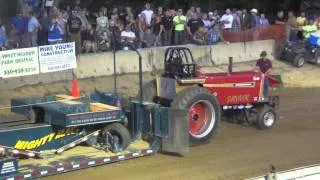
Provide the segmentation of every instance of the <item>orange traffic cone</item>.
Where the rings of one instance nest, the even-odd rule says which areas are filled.
[[[73,78],[72,87],[71,95],[74,97],[79,97],[79,92],[78,83],[76,78]]]

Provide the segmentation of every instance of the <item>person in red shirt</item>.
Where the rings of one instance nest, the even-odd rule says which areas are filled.
[[[264,97],[264,100],[268,100],[267,99],[269,95],[269,84],[268,75],[269,75],[272,68],[272,62],[267,57],[267,53],[266,51],[262,51],[260,55],[260,59],[258,59],[256,63],[256,68],[257,66],[258,70],[264,74],[265,74],[264,83],[264,89],[263,93]]]

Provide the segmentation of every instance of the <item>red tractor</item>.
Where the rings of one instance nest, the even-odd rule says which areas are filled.
[[[244,72],[232,72],[232,58],[229,63],[229,72],[225,73],[204,73],[199,70],[195,63],[191,52],[188,48],[180,47],[171,47],[166,50],[165,57],[165,64],[164,73],[156,77],[156,79],[144,85],[143,89],[144,93],[143,97],[145,101],[153,102],[174,108],[183,109],[189,109],[189,132],[191,145],[203,144],[207,142],[216,134],[219,127],[222,116],[230,117],[234,120],[244,119],[249,124],[256,123],[260,129],[269,129],[273,127],[277,119],[276,110],[279,104],[279,99],[277,96],[273,97],[263,97],[264,78],[268,78],[263,73],[250,71]],[[271,86],[278,86],[281,84],[276,79],[270,78],[270,82]]]

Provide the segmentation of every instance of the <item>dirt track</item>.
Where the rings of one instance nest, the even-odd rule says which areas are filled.
[[[270,164],[274,164],[279,170],[283,170],[300,166],[320,163],[320,123],[318,123],[320,115],[320,111],[318,111],[320,104],[319,98],[320,88],[312,89],[287,89],[281,93],[281,100],[280,118],[278,123],[275,128],[269,131],[260,131],[250,127],[245,127],[235,124],[223,123],[219,135],[209,144],[193,148],[189,154],[185,157],[175,157],[159,154],[152,156],[86,170],[51,177],[47,179],[86,179],[126,179],[131,180],[135,179],[139,180],[146,179],[197,179],[224,179],[229,180],[236,179],[242,179],[263,174],[267,171]],[[320,70],[317,66],[307,65],[299,70],[281,62],[275,61],[274,66],[279,68],[276,71],[282,72],[286,86],[295,87],[320,87],[320,79],[319,81]],[[37,95],[42,95],[60,93],[67,93],[70,89],[70,82],[47,85],[30,86],[17,89],[13,91],[2,91],[0,95],[0,104],[3,106],[8,106],[12,97],[19,97]],[[81,80],[79,84],[82,94],[91,92],[95,88],[105,91],[112,91],[112,77]],[[119,78],[119,88],[122,94],[129,96],[133,96],[136,92],[136,87],[138,83],[137,75],[124,75]],[[253,69],[254,63],[250,62],[236,65],[236,70],[246,70]],[[226,71],[226,66],[211,68],[205,68],[205,71]],[[145,82],[152,76],[145,74]],[[1,113],[6,113],[4,109]]]
[[[320,105],[319,96],[320,89],[288,89],[281,93],[281,100],[280,118],[275,128],[268,131],[259,131],[252,127],[246,127],[235,124],[223,123],[219,135],[210,144],[193,148],[189,154],[185,157],[175,157],[159,154],[152,156],[124,162],[76,172],[51,177],[47,179],[129,179],[145,180],[154,179],[224,179],[228,180],[237,179],[242,179],[263,174],[267,171],[270,164],[275,165],[279,170],[283,170],[296,167],[320,163],[320,143],[319,139],[320,133],[320,111],[318,111]]]

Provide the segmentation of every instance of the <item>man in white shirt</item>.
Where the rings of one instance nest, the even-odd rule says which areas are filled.
[[[121,42],[124,43],[128,43],[133,45],[136,38],[136,37],[135,33],[131,31],[131,29],[130,25],[127,25],[124,32],[123,30],[121,33]]]
[[[151,23],[154,12],[152,11],[149,3],[147,3],[145,7],[147,8],[143,11],[141,12],[145,15],[146,19],[146,22],[148,27],[152,26],[151,25]]]
[[[233,17],[231,13],[231,11],[232,10],[228,9],[226,10],[226,14],[223,15],[220,20],[224,25],[224,29],[227,30],[231,30],[232,27]]]

